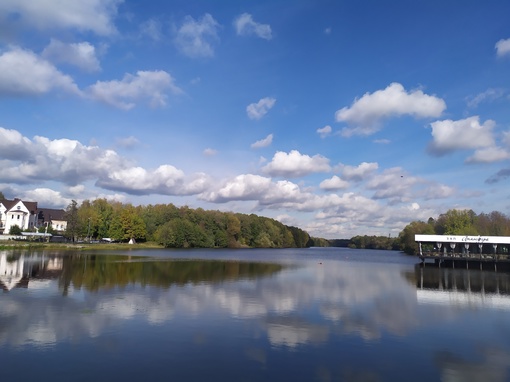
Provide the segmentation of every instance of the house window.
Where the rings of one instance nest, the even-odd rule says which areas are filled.
[[[17,215],[17,219],[19,220],[20,219],[20,215]]]

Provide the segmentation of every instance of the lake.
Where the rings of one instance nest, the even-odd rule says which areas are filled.
[[[356,250],[344,248],[311,248],[268,250],[136,250],[103,252],[43,251],[36,252],[0,251],[0,372],[3,381],[377,381],[510,381],[510,274],[478,270],[421,268],[418,259],[394,251]]]

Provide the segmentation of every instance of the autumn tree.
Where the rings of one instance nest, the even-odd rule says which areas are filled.
[[[128,205],[122,206],[118,214],[114,215],[111,224],[109,232],[111,238],[121,241],[127,241],[131,239],[140,240],[145,240],[146,236],[146,228],[143,219],[137,214],[135,208],[129,204]]]

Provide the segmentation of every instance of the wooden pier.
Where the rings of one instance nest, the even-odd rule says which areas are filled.
[[[415,235],[415,240],[419,245],[419,257],[423,264],[432,262],[439,267],[473,269],[503,271],[510,271],[510,237],[498,236],[481,236],[437,235]]]

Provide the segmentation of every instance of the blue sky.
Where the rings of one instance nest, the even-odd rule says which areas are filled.
[[[397,235],[408,222],[436,217],[451,208],[469,208],[479,213],[497,210],[509,215],[510,135],[510,3],[506,1],[298,1],[223,1],[45,0],[1,0],[0,13],[0,190],[8,197],[37,201],[41,207],[64,207],[72,200],[105,198],[135,205],[165,203],[264,215],[304,229],[316,237],[344,238],[359,234]]]

